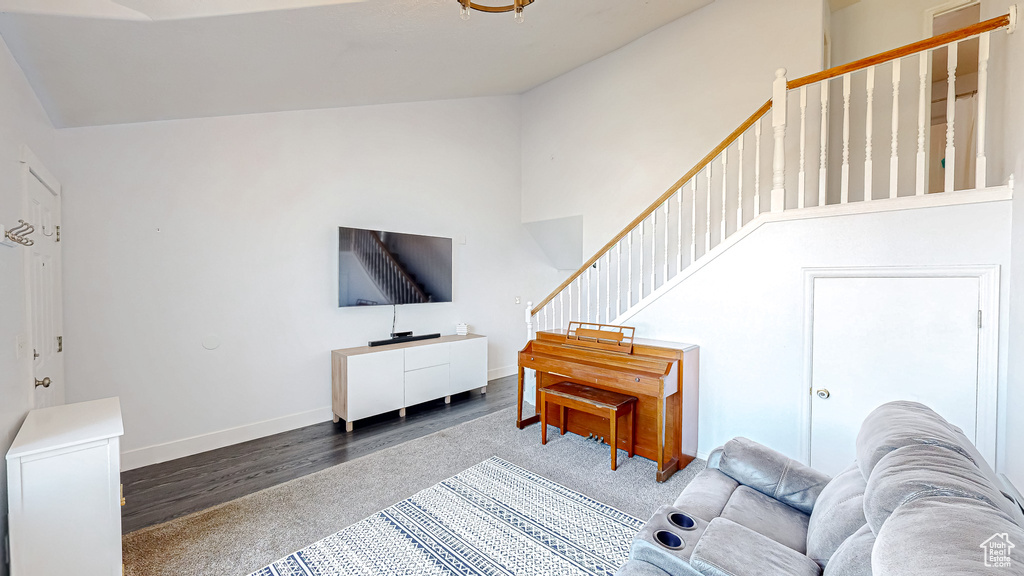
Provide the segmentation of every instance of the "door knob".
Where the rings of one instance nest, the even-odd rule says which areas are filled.
[[[819,398],[823,399],[827,399],[831,396],[829,390],[825,389],[819,389],[821,390],[817,390],[816,394]]]
[[[51,379],[48,377],[43,377],[45,378],[41,380],[35,379],[35,386],[37,387],[41,386],[45,388],[49,387],[51,383]]]

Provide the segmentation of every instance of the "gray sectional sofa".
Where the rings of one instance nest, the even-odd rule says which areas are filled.
[[[711,453],[707,467],[684,490],[673,505],[660,508],[633,541],[629,559],[616,576],[706,575],[711,576],[772,576],[939,575],[972,574],[999,576],[1024,574],[1024,513],[962,431],[923,405],[911,402],[894,402],[879,407],[865,419],[856,442],[857,460],[833,479],[750,440],[737,438]]]

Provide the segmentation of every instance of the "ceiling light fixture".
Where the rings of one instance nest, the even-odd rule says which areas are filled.
[[[478,4],[470,0],[459,0],[461,7],[461,18],[467,21],[470,17],[470,8],[482,12],[494,13],[513,12],[516,23],[521,23],[524,21],[523,12],[525,6],[532,4],[535,0],[514,0],[513,4],[502,6],[489,6]]]

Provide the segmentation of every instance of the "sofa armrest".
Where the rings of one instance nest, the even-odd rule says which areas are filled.
[[[822,570],[813,560],[786,546],[741,525],[724,518],[716,518],[708,525],[690,556],[690,566],[704,576],[820,576]]]
[[[731,440],[724,445],[718,469],[738,482],[784,503],[805,513],[810,514],[821,491],[831,478],[827,475],[804,465],[760,444],[748,439],[740,437]]]
[[[708,455],[707,460],[707,468],[713,468],[718,469],[723,449],[724,448],[720,447],[715,449]]]

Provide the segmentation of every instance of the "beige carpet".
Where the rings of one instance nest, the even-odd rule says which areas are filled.
[[[521,431],[515,428],[515,411],[511,408],[408,442],[182,518],[125,535],[122,540],[126,576],[245,575],[495,455],[644,520],[661,504],[670,503],[704,465],[699,459],[661,485],[654,481],[656,464],[639,456],[629,460],[620,450],[618,471],[609,470],[607,447],[571,434],[561,437],[555,428],[549,428],[549,445],[539,444],[540,427],[536,425]]]

